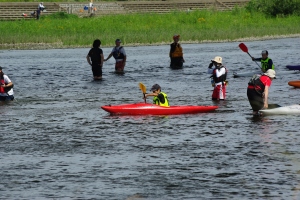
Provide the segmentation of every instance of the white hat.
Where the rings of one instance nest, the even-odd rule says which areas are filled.
[[[211,61],[222,64],[222,57],[218,56],[217,56],[212,60]]]
[[[273,69],[269,69],[263,74],[270,77],[271,78],[272,78],[276,79],[276,75],[275,77],[276,73]]]

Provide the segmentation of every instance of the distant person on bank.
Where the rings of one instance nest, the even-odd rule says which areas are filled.
[[[13,83],[9,78],[8,76],[4,74],[2,67],[0,65],[0,101],[10,101],[14,100],[14,93],[12,87],[13,89]]]
[[[125,72],[124,71],[124,68],[126,64],[126,60],[127,58],[126,53],[123,46],[120,46],[121,42],[121,40],[120,39],[116,39],[115,43],[116,45],[112,50],[112,51],[109,55],[104,61],[105,61],[109,60],[112,56],[114,57],[116,61],[115,66],[115,71],[121,73]]]
[[[181,68],[183,66],[183,62],[185,62],[184,58],[183,57],[183,51],[181,45],[179,43],[180,35],[175,35],[173,36],[173,40],[174,42],[170,45],[170,49],[169,56],[171,61],[170,66],[172,68]]]
[[[45,9],[44,4],[43,6],[43,2],[41,2],[38,7],[39,10],[44,11]]]
[[[104,58],[102,49],[100,48],[101,42],[99,39],[95,39],[93,43],[93,49],[92,47],[86,57],[87,61],[92,68],[92,69],[94,80],[101,80],[102,78],[102,70]]]
[[[275,70],[275,69],[272,59],[268,58],[268,52],[267,50],[263,50],[261,54],[262,56],[261,58],[257,58],[251,57],[253,61],[260,61],[261,63],[261,69],[264,74],[268,69],[272,69]]]

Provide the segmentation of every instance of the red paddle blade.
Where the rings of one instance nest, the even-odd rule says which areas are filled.
[[[241,50],[247,53],[248,53],[248,49],[246,45],[244,43],[240,43],[239,46]]]

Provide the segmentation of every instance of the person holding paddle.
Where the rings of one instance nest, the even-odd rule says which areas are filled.
[[[124,68],[126,64],[126,54],[123,46],[120,46],[121,42],[121,40],[120,39],[116,39],[115,43],[116,45],[112,50],[112,51],[109,55],[104,61],[105,61],[109,60],[112,56],[114,57],[116,61],[115,66],[115,71],[118,73],[124,73]]]
[[[222,57],[218,56],[216,56],[211,62],[208,68],[208,73],[213,75],[211,75],[211,76],[214,82],[214,88],[212,96],[212,100],[225,100],[226,94],[226,85],[227,71],[226,67],[222,65]],[[211,67],[215,66],[215,68],[214,69]]]
[[[183,57],[183,51],[181,45],[177,42],[179,42],[180,35],[174,35],[173,38],[174,42],[170,45],[170,50],[169,55],[171,62],[170,67],[173,68],[182,68],[183,64],[185,61]]]
[[[260,61],[261,63],[261,69],[263,73],[264,71],[264,73],[269,69],[273,69],[273,70],[275,69],[272,59],[268,58],[268,52],[267,50],[263,50],[261,54],[263,56],[260,58],[255,58],[251,56],[252,60],[255,61]]]
[[[271,86],[272,80],[276,78],[276,73],[273,69],[269,69],[262,75],[254,75],[250,80],[248,84],[247,93],[247,95],[248,99],[253,111],[253,115],[259,115],[258,111],[262,109],[267,109],[268,107],[268,101],[269,87]]]
[[[104,58],[102,49],[100,48],[101,42],[99,39],[95,39],[93,43],[93,48],[91,48],[87,56],[86,57],[88,63],[92,66],[92,70],[94,78],[94,80],[101,80],[102,78],[102,70],[103,62]]]
[[[146,96],[144,96],[145,100],[148,96],[153,96],[153,104],[159,105],[160,106],[169,107],[169,104],[167,94],[163,92],[161,92],[161,88],[158,84],[154,84],[156,85],[153,85],[151,89],[152,93],[147,94],[143,94]]]
[[[12,87],[13,89],[13,83],[9,78],[8,76],[3,73],[2,68],[0,65],[0,101],[10,101],[14,100],[14,93]]]

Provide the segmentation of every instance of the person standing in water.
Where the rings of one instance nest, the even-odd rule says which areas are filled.
[[[174,42],[170,45],[170,49],[169,56],[171,61],[170,66],[172,68],[182,68],[183,66],[183,62],[185,62],[184,58],[183,57],[183,51],[181,45],[178,43],[180,38],[180,35],[174,35],[173,38]]]
[[[259,115],[258,111],[262,109],[267,109],[268,107],[268,103],[269,89],[271,85],[273,80],[276,79],[276,72],[272,69],[270,69],[262,75],[254,75],[250,80],[248,84],[247,93],[247,95],[248,99],[253,111],[253,115]]]
[[[8,76],[3,73],[3,70],[1,66],[0,67],[0,101],[10,101],[14,100],[14,93],[12,87],[13,89],[13,83],[9,78]]]
[[[94,80],[101,80],[102,78],[102,70],[104,58],[102,49],[100,48],[101,42],[99,39],[95,39],[93,43],[93,49],[92,47],[86,57],[87,61],[92,68],[92,69]]]
[[[218,56],[216,56],[211,62],[208,68],[208,73],[213,75],[211,75],[211,77],[213,80],[214,84],[214,88],[212,96],[212,100],[225,100],[226,94],[226,85],[227,71],[226,67],[222,65],[222,57]],[[213,68],[211,67],[215,66],[215,68]]]
[[[126,64],[126,61],[127,57],[123,46],[120,46],[121,42],[121,40],[120,39],[116,39],[115,43],[116,45],[112,50],[112,51],[109,55],[104,61],[105,61],[109,60],[112,56],[114,57],[116,61],[115,65],[115,69],[116,73],[124,73],[124,68]]]

